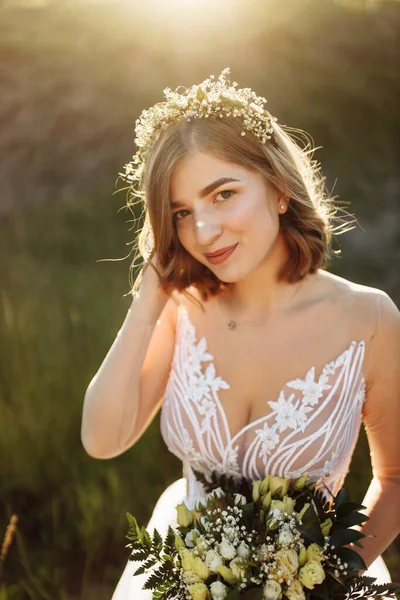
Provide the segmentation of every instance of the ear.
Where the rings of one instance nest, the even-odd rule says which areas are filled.
[[[277,204],[278,212],[282,214],[286,212],[287,212],[290,199],[289,195],[280,193],[277,198]],[[284,205],[284,209],[280,208]]]

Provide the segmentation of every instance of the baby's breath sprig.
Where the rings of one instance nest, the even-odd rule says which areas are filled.
[[[255,134],[264,144],[273,137],[273,121],[278,121],[263,107],[267,100],[263,97],[259,96],[249,88],[238,88],[238,82],[230,83],[230,70],[227,66],[221,73],[217,79],[212,75],[201,83],[186,89],[181,94],[176,87],[176,91],[166,87],[163,92],[166,99],[143,111],[135,123],[135,143],[138,149],[131,161],[124,166],[125,172],[120,175],[130,183],[141,180],[147,154],[157,134],[174,121],[179,121],[204,118],[221,118],[225,116],[240,117],[243,122],[242,137],[246,134],[246,130]]]

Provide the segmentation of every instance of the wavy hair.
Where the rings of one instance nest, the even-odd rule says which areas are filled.
[[[320,268],[325,269],[333,255],[341,252],[332,248],[332,233],[343,233],[353,228],[349,222],[335,216],[339,209],[334,203],[335,198],[325,192],[325,177],[321,174],[320,166],[312,157],[316,148],[312,148],[312,138],[302,130],[289,128],[273,122],[274,136],[264,144],[255,134],[248,132],[242,137],[243,126],[240,117],[232,117],[183,120],[171,123],[155,137],[149,151],[138,187],[129,189],[127,205],[131,210],[138,202],[142,202],[143,226],[138,229],[137,252],[131,265],[130,276],[136,268],[138,259],[146,261],[137,278],[130,277],[131,293],[135,294],[139,288],[142,274],[149,265],[158,273],[160,284],[168,294],[175,290],[190,296],[186,290],[191,286],[195,286],[204,302],[211,295],[215,295],[228,285],[220,280],[204,265],[193,258],[180,243],[170,207],[170,179],[174,169],[189,154],[200,151],[260,173],[281,193],[289,197],[288,211],[279,215],[281,229],[289,249],[289,258],[282,266],[278,274],[278,280],[294,283]],[[157,268],[151,261],[157,253]],[[297,141],[307,143],[303,148]],[[341,222],[334,227],[334,220]]]

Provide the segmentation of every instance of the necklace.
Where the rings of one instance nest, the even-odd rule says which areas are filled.
[[[275,310],[280,310],[284,306],[293,299],[295,295],[299,292],[303,285],[306,278],[304,277],[300,284],[299,283],[294,292],[289,297],[279,304],[279,307]],[[237,328],[238,324],[237,320],[231,319],[227,322],[227,326],[230,330],[234,330]],[[254,324],[261,323],[265,318],[254,321],[255,320],[249,321],[241,321],[241,325],[249,323]],[[220,306],[219,299],[218,300],[219,307]]]

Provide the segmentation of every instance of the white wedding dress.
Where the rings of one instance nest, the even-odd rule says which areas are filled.
[[[262,479],[266,472],[293,479],[307,472],[313,480],[325,483],[335,494],[343,484],[359,434],[366,386],[362,371],[365,348],[365,340],[351,341],[341,354],[329,362],[318,373],[313,366],[299,378],[286,382],[276,401],[267,401],[267,415],[242,428],[236,435],[232,437],[218,391],[231,388],[216,372],[213,356],[207,350],[207,341],[204,336],[199,339],[186,307],[182,303],[178,308],[175,350],[161,414],[161,432],[168,449],[183,461],[183,478],[176,481],[165,490],[157,502],[148,526],[165,534],[169,523],[176,520],[175,506],[184,500],[191,509],[205,490],[194,477],[192,468],[207,473],[216,471],[233,475],[242,475],[250,479]],[[133,576],[140,563],[128,561],[111,600],[151,600],[151,592],[141,589],[148,575]],[[368,574],[377,578],[382,583],[390,581],[390,575],[380,556],[368,570]]]

